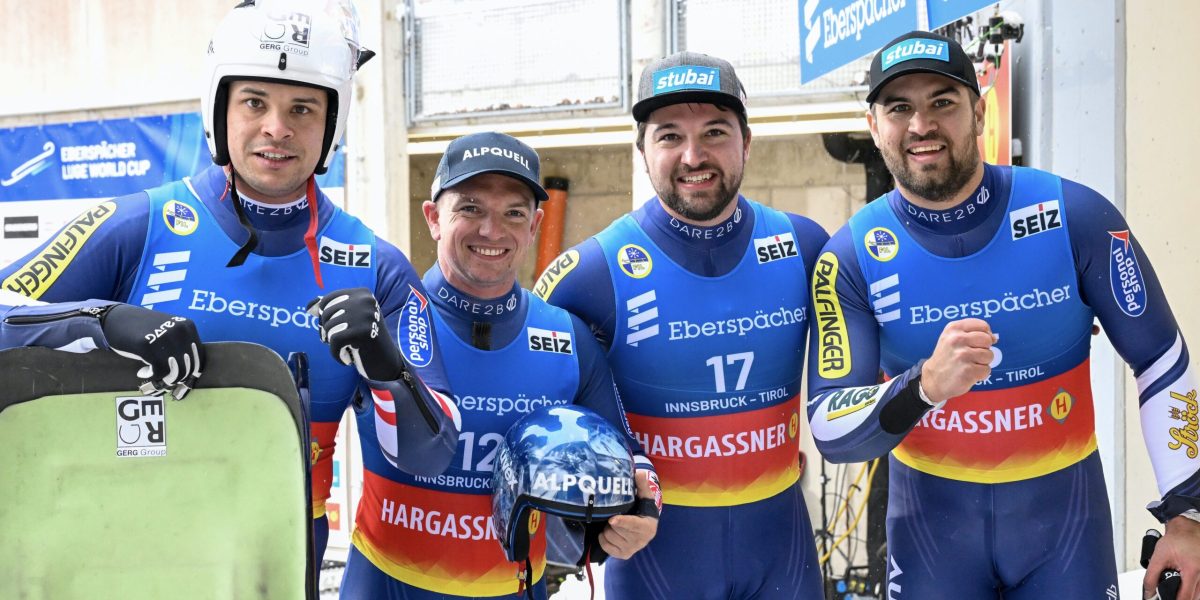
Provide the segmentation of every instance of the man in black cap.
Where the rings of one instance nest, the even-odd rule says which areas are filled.
[[[807,278],[819,248],[829,236],[811,220],[771,209],[738,195],[751,142],[743,86],[728,61],[684,51],[650,64],[642,73],[633,115],[638,124],[636,144],[658,196],[558,258],[541,277],[534,292],[584,318],[605,346],[634,432],[662,476],[664,509],[655,541],[631,559],[610,562],[604,583],[609,599],[823,598],[811,525],[799,483],[800,387],[809,304]]]
[[[413,600],[456,598],[545,598],[545,528],[539,519],[531,520],[531,545],[528,564],[509,563],[491,525],[493,460],[505,433],[516,420],[542,406],[576,403],[598,412],[627,435],[631,447],[638,448],[628,428],[603,352],[581,320],[519,288],[517,271],[532,244],[543,213],[537,204],[548,197],[540,182],[539,157],[532,148],[509,135],[488,132],[468,135],[452,141],[441,159],[423,212],[437,247],[438,262],[422,278],[434,312],[433,324],[461,421],[458,451],[447,472],[435,477],[414,477],[385,463],[380,452],[364,451],[366,478],[354,539],[341,590],[343,598],[402,598]],[[602,551],[626,559],[655,536],[658,509],[653,501],[641,503],[639,514],[612,517],[598,537],[599,546],[590,558],[599,559]],[[640,450],[636,455],[639,496],[653,499],[652,466]],[[370,428],[396,426],[367,416],[358,420],[364,441],[376,440]]]
[[[915,598],[1092,598],[1116,597],[1117,581],[1110,513],[1096,441],[1088,360],[1093,320],[1098,317],[1116,348],[1137,374],[1143,428],[1163,497],[1149,507],[1168,529],[1147,575],[1150,588],[1166,565],[1183,569],[1184,599],[1196,599],[1200,562],[1200,465],[1195,442],[1197,379],[1180,332],[1148,260],[1117,209],[1094,190],[1043,171],[983,164],[975,144],[986,114],[972,62],[954,40],[926,32],[911,32],[887,44],[872,60],[867,118],[871,133],[898,187],[858,212],[827,244],[816,265],[808,413],[822,455],[835,462],[864,461],[891,452],[888,537],[890,597]],[[880,367],[889,381],[878,385]]]

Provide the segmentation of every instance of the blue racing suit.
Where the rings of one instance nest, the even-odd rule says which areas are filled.
[[[247,236],[236,215],[223,169],[214,166],[193,177],[143,192],[106,201],[84,212],[31,254],[0,270],[0,288],[37,300],[59,302],[92,298],[137,304],[193,319],[203,341],[246,341],[265,345],[285,357],[295,351],[309,355],[311,394],[312,491],[318,563],[329,531],[324,509],[332,480],[332,453],[338,424],[351,399],[367,387],[388,388],[388,382],[363,382],[353,368],[336,362],[316,331],[316,318],[305,311],[307,302],[321,294],[343,287],[368,287],[377,296],[388,327],[427,386],[445,393],[448,387],[432,333],[415,335],[399,328],[410,310],[425,303],[424,291],[410,263],[397,248],[379,239],[358,220],[342,211],[314,186],[314,195],[288,205],[268,205],[241,198],[243,209],[258,234],[257,246],[241,266],[225,267]],[[386,442],[409,468],[426,475],[439,473],[455,451],[455,430],[448,410],[407,401],[395,410],[408,416],[396,438]],[[312,213],[317,220],[310,240],[306,240]]]
[[[1200,506],[1200,467],[1196,444],[1196,377],[1190,369],[1186,347],[1149,262],[1118,211],[1095,191],[1042,171],[987,165],[981,185],[962,204],[936,212],[914,206],[895,190],[859,211],[828,243],[815,268],[808,416],[819,449],[832,462],[864,461],[891,451],[888,520],[889,599],[953,597],[966,599],[1103,598],[1117,590],[1110,513],[1096,442],[1088,360],[1093,319],[1098,317],[1118,352],[1137,374],[1143,429],[1163,497],[1151,509],[1162,520]],[[996,335],[991,374],[965,394],[934,408],[920,398],[919,372],[947,323],[970,317],[985,320]],[[888,379],[878,384],[880,367]]]
[[[656,467],[662,483],[664,507],[655,539],[630,559],[609,561],[604,585],[609,599],[823,598],[810,519],[798,482],[800,389],[810,302],[806,288],[810,269],[827,234],[811,220],[780,212],[739,197],[734,215],[712,227],[695,227],[672,218],[655,198],[612,224],[609,228],[560,256],[541,276],[533,292],[584,318],[605,346],[635,435]]]
[[[434,477],[415,477],[387,465],[378,452],[364,452],[369,482],[359,503],[353,547],[341,589],[343,599],[431,600],[449,598],[519,598],[517,578],[525,566],[507,561],[493,528],[491,498],[493,461],[506,432],[519,418],[542,406],[576,403],[601,414],[623,431],[629,431],[614,383],[601,349],[584,324],[564,310],[549,305],[515,284],[508,294],[491,300],[479,299],[451,286],[436,263],[423,278],[434,308],[433,318],[461,422],[460,445],[449,469]],[[543,573],[546,561],[545,526],[539,526],[530,543],[534,598],[546,597]],[[377,439],[370,433],[382,423],[363,414],[358,419],[363,440]],[[635,460],[639,469],[651,468],[639,449]],[[630,433],[630,446],[638,448]]]

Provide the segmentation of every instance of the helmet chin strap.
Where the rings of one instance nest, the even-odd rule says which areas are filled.
[[[258,235],[245,212],[242,201],[236,189],[236,172],[231,165],[229,169],[229,176],[227,180],[226,193],[230,194],[232,203],[240,225],[248,234],[247,240],[243,243],[227,263],[226,267],[237,267],[243,265],[246,259],[257,245]],[[315,236],[318,218],[317,199],[315,181],[315,175],[310,175],[307,185],[306,194],[309,210],[309,223],[304,236],[304,241],[311,260],[316,283],[320,288],[324,288]]]

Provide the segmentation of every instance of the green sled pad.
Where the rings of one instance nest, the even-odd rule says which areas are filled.
[[[306,417],[288,369],[278,355],[263,346],[243,343],[206,343],[207,364],[197,386],[185,399],[146,397],[138,392],[137,363],[108,352],[77,354],[39,348],[19,348],[0,352],[0,578],[0,598],[28,600],[119,599],[312,599],[311,505],[307,471]]]

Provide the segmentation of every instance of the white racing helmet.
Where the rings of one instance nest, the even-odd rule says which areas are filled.
[[[229,82],[236,80],[254,80],[312,87],[328,91],[329,105],[323,145],[315,173],[321,174],[326,171],[343,136],[352,99],[353,77],[358,68],[375,54],[359,45],[357,12],[350,0],[245,0],[230,11],[218,26],[208,46],[206,91],[201,98],[203,125],[210,152],[216,165],[227,165],[230,161],[226,132],[226,118]]]

